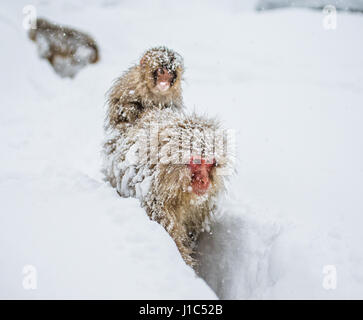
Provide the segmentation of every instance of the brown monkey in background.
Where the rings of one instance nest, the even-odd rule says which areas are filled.
[[[50,22],[43,18],[38,18],[36,22],[36,29],[30,29],[28,34],[30,39],[37,43],[39,56],[48,60],[53,67],[56,73],[63,77],[68,77],[73,78],[85,65],[96,63],[99,59],[99,51],[95,41],[92,37],[87,34],[71,28],[53,23]]]
[[[182,57],[174,51],[165,47],[155,47],[146,51],[138,64],[127,70],[113,85],[108,94],[108,108],[106,124],[105,125],[106,129],[118,129],[123,130],[133,124],[146,110],[156,108],[161,109],[168,108],[181,110],[183,107],[181,81],[184,70]]]

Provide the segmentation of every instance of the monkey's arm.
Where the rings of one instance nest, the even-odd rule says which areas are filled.
[[[139,117],[143,110],[143,107],[141,103],[136,101],[133,102],[123,103],[118,99],[113,99],[109,104],[109,116],[110,124],[114,127],[120,124],[134,123]]]

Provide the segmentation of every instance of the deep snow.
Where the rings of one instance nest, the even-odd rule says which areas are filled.
[[[325,30],[322,25],[323,15],[320,11],[288,10],[255,13],[252,1],[240,6],[237,1],[219,2],[180,3],[168,1],[146,2],[118,1],[34,1],[39,14],[58,22],[78,27],[94,36],[100,47],[101,61],[84,69],[72,80],[58,78],[46,61],[38,59],[35,45],[28,40],[22,25],[22,9],[29,1],[6,1],[0,5],[0,32],[2,43],[0,84],[2,100],[0,111],[1,162],[0,171],[0,298],[216,298],[215,292],[220,298],[363,298],[363,253],[362,249],[363,179],[362,105],[363,97],[363,15],[338,13],[337,30]],[[104,183],[100,171],[100,153],[103,136],[104,95],[114,79],[134,62],[147,47],[161,44],[169,46],[183,55],[186,67],[184,94],[188,109],[220,118],[226,127],[237,130],[238,174],[230,180],[228,197],[221,201],[222,209],[210,234],[204,236],[200,245],[201,264],[199,272],[206,282],[183,263],[173,242],[159,225],[149,220],[136,199],[121,199],[112,188]],[[28,264],[36,266],[39,287],[35,290],[24,290],[22,268]],[[324,265],[335,265],[337,272],[337,289],[328,291],[322,287]]]

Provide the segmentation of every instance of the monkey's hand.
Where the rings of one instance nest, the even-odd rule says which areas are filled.
[[[143,108],[140,102],[132,102],[132,103],[124,104],[119,108],[120,115],[119,120],[123,122],[126,122],[133,123],[139,118]]]

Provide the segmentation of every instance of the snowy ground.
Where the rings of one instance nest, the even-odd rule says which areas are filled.
[[[148,2],[116,1],[69,1],[34,1],[39,14],[52,20],[75,26],[94,35],[101,49],[101,62],[82,70],[75,80],[60,79],[45,61],[38,59],[34,44],[29,41],[22,26],[22,7],[32,1],[3,1],[0,6],[0,33],[2,45],[0,64],[1,111],[0,222],[0,298],[171,298],[247,298],[251,299],[270,298],[363,298],[363,235],[361,231],[363,220],[363,72],[363,15],[338,13],[337,29],[327,31],[322,26],[323,13],[297,9],[255,13],[252,1],[240,6],[237,1],[200,3],[196,8],[190,3],[165,1]],[[227,127],[237,130],[238,174],[231,180],[228,197],[221,202],[223,208],[211,233],[204,236],[200,245],[200,278],[182,261],[173,242],[159,225],[150,221],[135,199],[120,199],[112,188],[104,184],[100,172],[100,146],[103,135],[104,95],[113,80],[147,48],[159,44],[170,46],[184,56],[186,67],[184,90],[185,101],[189,109],[219,117]],[[22,284],[24,277],[22,270],[25,265],[33,265],[37,272],[37,290],[25,290]],[[337,274],[336,290],[325,290],[323,268],[334,264]]]

